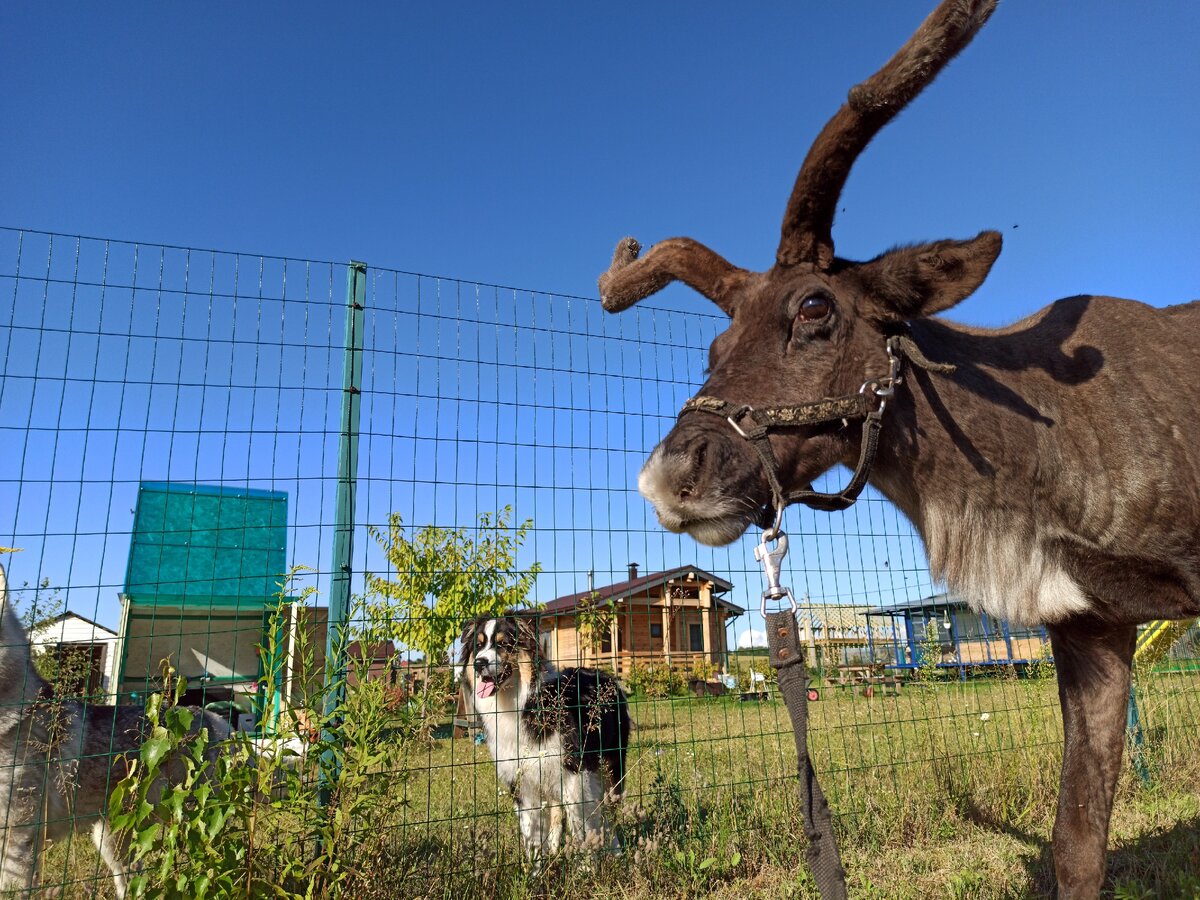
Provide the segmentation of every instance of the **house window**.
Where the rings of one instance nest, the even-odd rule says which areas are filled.
[[[663,635],[662,622],[650,623],[650,637],[657,639],[661,639]]]
[[[688,625],[689,632],[690,652],[705,652],[704,641],[703,628],[702,624],[692,623]]]
[[[540,631],[539,640],[540,649],[543,656],[548,659],[553,657],[552,651],[553,643],[553,631]]]

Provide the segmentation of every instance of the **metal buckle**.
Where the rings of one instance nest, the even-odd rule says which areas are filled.
[[[886,350],[889,360],[889,373],[883,385],[876,389],[876,395],[885,398],[890,397],[894,394],[896,386],[900,384],[902,379],[901,374],[902,358],[894,352],[892,343],[890,340],[886,345]]]
[[[889,374],[882,379],[869,379],[860,386],[858,393],[863,394],[869,390],[875,397],[880,398],[879,413],[883,412],[886,407],[888,398],[893,396],[896,388],[902,381],[901,370],[902,358],[895,353],[891,341],[886,344],[886,350],[889,360]]]
[[[754,412],[753,407],[747,405],[743,405],[736,410],[733,415],[726,417],[727,421],[740,436],[747,440],[751,440],[750,436],[738,425],[737,420],[749,413]]]
[[[875,379],[871,379],[863,383],[858,392],[860,394],[864,394],[869,390],[872,395],[879,399],[878,413],[882,414],[887,405],[887,398],[891,396],[894,392],[894,384],[890,384],[886,387],[881,387],[881,382]],[[848,428],[848,420],[843,419],[844,426]]]
[[[764,532],[761,543],[756,547],[754,553],[756,560],[762,564],[768,587],[763,593],[760,608],[761,614],[766,617],[766,601],[788,598],[793,613],[798,613],[798,605],[790,589],[780,585],[781,564],[788,551],[788,536],[780,530],[779,526],[782,516],[782,510],[777,513],[776,525]],[[772,549],[769,545],[772,540],[776,541],[776,546]]]

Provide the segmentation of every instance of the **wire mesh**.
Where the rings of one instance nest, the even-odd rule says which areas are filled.
[[[336,498],[345,352],[346,265],[0,229],[0,444],[0,544],[22,551],[4,556],[12,609],[21,614],[50,693],[70,704],[72,723],[113,702],[139,707],[164,686],[163,658],[184,678],[182,702],[205,706],[245,732],[261,769],[274,771],[277,814],[253,813],[258,829],[227,836],[232,845],[266,849],[237,857],[238,891],[295,890],[308,878],[329,894],[415,896],[626,892],[631,895],[815,893],[801,868],[790,727],[767,664],[752,535],[719,549],[665,532],[635,489],[640,466],[701,380],[705,353],[724,318],[646,306],[606,317],[596,300],[366,267],[356,485],[349,519],[339,524]],[[1012,896],[1048,889],[1049,861],[1037,852],[1053,814],[1062,733],[1046,635],[986,618],[932,583],[917,535],[890,503],[870,490],[846,513],[788,512],[792,548],[783,577],[800,599],[800,635],[810,657],[813,757],[837,817],[854,890],[888,896],[963,888],[962,896]],[[591,853],[589,864],[525,859],[513,794],[498,769],[473,694],[458,691],[460,634],[491,636],[484,621],[516,605],[543,658],[560,670],[583,666],[613,673],[629,700],[623,799],[607,798],[598,815],[625,853]],[[1195,629],[1138,672],[1136,754],[1156,790],[1196,775]],[[44,883],[83,897],[110,891],[108,870],[81,834],[104,807],[33,810],[39,846],[17,846],[21,774],[56,757],[52,749],[4,747],[5,859],[36,856]],[[88,766],[99,767],[105,798],[122,778],[106,752],[124,749],[114,734],[104,752],[75,761],[56,793],[78,799]],[[570,770],[541,744],[540,778],[571,807]],[[1145,822],[1144,785],[1130,774],[1120,797],[1135,812],[1115,832],[1136,835]],[[1162,887],[1178,848],[1166,848],[1130,877]],[[328,618],[333,575],[350,578],[349,616]],[[1194,823],[1197,812],[1184,801],[1159,806],[1154,823]],[[354,533],[348,572],[332,570],[338,524]],[[24,709],[36,677],[25,667],[3,710]],[[346,782],[324,799],[305,787],[323,774]],[[329,716],[321,713],[331,680],[346,691]],[[0,643],[8,661],[26,642],[9,629]],[[549,730],[587,729],[579,709]],[[171,514],[152,515],[158,492],[172,498]]]

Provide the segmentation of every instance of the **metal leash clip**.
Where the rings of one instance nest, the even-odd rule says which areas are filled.
[[[767,614],[766,605],[768,600],[777,601],[786,597],[790,602],[793,613],[798,612],[798,605],[790,589],[780,584],[781,564],[788,551],[788,536],[780,529],[778,516],[775,525],[770,529],[763,532],[762,542],[754,549],[755,558],[762,564],[768,587],[763,593],[760,610],[765,619]],[[772,550],[770,546],[771,541],[775,541],[776,545]]]
[[[896,387],[901,384],[903,379],[901,373],[902,360],[893,349],[893,345],[890,340],[886,347],[889,363],[889,374],[881,379],[871,379],[863,383],[859,389],[859,395],[869,391],[879,399],[878,413],[882,414],[887,405],[888,399],[894,395]],[[843,424],[848,425],[847,420],[843,419]]]

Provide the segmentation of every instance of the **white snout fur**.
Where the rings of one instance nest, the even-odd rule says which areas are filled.
[[[747,499],[731,497],[711,488],[704,496],[680,497],[681,492],[694,483],[693,460],[686,454],[664,452],[660,444],[652,453],[639,474],[638,485],[640,493],[652,504],[663,527],[675,533],[688,533],[699,542],[711,546],[723,546],[736,540],[752,522],[752,505]]]

